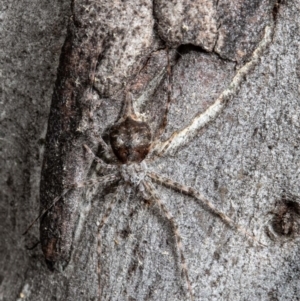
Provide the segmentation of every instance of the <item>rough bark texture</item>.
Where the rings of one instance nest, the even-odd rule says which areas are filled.
[[[107,128],[117,120],[124,100],[124,86],[130,87],[136,100],[135,105],[155,134],[162,119],[167,98],[165,78],[166,46],[171,46],[172,78],[172,102],[164,138],[187,125],[197,113],[205,110],[228,85],[239,67],[247,61],[261,39],[266,25],[275,22],[275,28],[272,42],[257,65],[244,80],[239,91],[217,118],[202,130],[193,141],[171,156],[163,157],[153,163],[150,168],[200,191],[221,210],[257,236],[267,247],[256,246],[209,212],[192,198],[157,185],[161,198],[175,217],[180,229],[190,278],[196,300],[300,300],[299,278],[300,192],[299,186],[300,124],[300,64],[300,11],[298,1],[224,1],[94,1],[39,1],[7,1],[2,5],[1,52],[1,118],[0,141],[1,146],[0,275],[0,300],[187,300],[185,281],[179,274],[179,261],[170,225],[157,210],[133,194],[120,193],[114,185],[72,191],[63,204],[72,209],[66,213],[61,203],[58,224],[63,216],[65,252],[50,260],[64,262],[65,269],[49,271],[39,244],[33,251],[25,249],[39,241],[38,223],[25,238],[21,234],[38,214],[40,205],[44,206],[62,191],[64,186],[94,174],[95,167],[82,148],[85,142],[96,152],[100,134],[105,138]],[[111,200],[119,200],[101,233],[101,267],[98,266],[97,241],[97,226]],[[46,150],[42,184],[39,188],[45,144]]]

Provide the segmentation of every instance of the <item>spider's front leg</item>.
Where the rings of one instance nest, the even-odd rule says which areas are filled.
[[[105,162],[97,156],[96,155],[92,150],[91,150],[92,149],[85,144],[83,145],[88,154],[90,154],[98,164],[102,165],[100,166],[107,170],[116,170],[116,165],[110,164],[109,164]],[[110,150],[105,142],[101,139],[100,140],[100,144],[103,148],[104,149],[105,157],[108,158],[114,157],[112,151],[110,151]]]
[[[97,233],[97,255],[98,261],[97,265],[98,285],[98,295],[100,299],[102,289],[101,278],[101,273],[102,257],[101,259],[102,248],[101,231],[104,226],[106,223],[118,200],[119,200],[120,190],[124,189],[123,186],[118,186],[116,195],[108,205],[100,222],[99,223]]]

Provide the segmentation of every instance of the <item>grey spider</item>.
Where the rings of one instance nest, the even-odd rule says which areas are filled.
[[[196,116],[189,125],[180,131],[173,133],[167,140],[163,141],[159,139],[163,133],[167,123],[167,117],[169,108],[171,101],[171,87],[169,81],[168,90],[168,99],[163,120],[155,138],[153,138],[149,125],[139,119],[133,108],[131,95],[127,92],[123,113],[121,117],[110,129],[109,138],[111,148],[107,146],[105,142],[101,141],[104,152],[108,154],[112,151],[117,159],[118,164],[108,164],[96,156],[90,148],[85,144],[84,146],[88,153],[92,155],[97,163],[101,165],[106,175],[98,178],[87,180],[70,185],[66,189],[63,194],[55,198],[52,204],[42,212],[38,218],[46,212],[63,196],[71,189],[92,186],[96,184],[106,185],[109,183],[121,181],[124,185],[136,187],[143,198],[155,204],[159,207],[161,213],[169,222],[175,237],[176,246],[179,256],[181,273],[185,279],[190,299],[194,300],[193,293],[183,249],[181,235],[176,221],[172,214],[167,208],[156,191],[153,182],[162,185],[190,196],[200,201],[209,210],[221,218],[221,220],[252,240],[258,241],[253,235],[237,224],[225,214],[217,209],[214,205],[195,189],[153,172],[148,171],[146,163],[148,159],[154,160],[158,156],[162,156],[173,150],[177,150],[182,146],[188,143],[195,136],[198,131],[219,114],[226,104],[237,92],[246,74],[255,67],[258,62],[260,57],[270,42],[273,30],[272,26],[265,27],[265,35],[253,53],[249,62],[239,69],[229,86],[223,91],[214,103],[204,112]],[[97,250],[99,263],[98,268],[99,270],[100,262],[101,246],[100,233],[116,203],[116,198],[109,205],[99,225],[97,238],[98,242]],[[170,78],[170,65],[168,62],[168,73]],[[101,271],[98,270],[98,277]]]
[[[225,214],[220,211],[209,201],[195,189],[153,172],[147,171],[146,157],[152,157],[156,155],[153,151],[158,140],[153,142],[150,128],[147,123],[140,121],[133,109],[131,94],[127,93],[124,111],[119,121],[111,127],[109,137],[111,149],[102,141],[104,152],[108,152],[112,150],[118,160],[119,164],[113,165],[107,164],[95,155],[87,145],[84,146],[88,153],[94,156],[95,161],[100,164],[103,169],[110,173],[106,176],[81,182],[74,185],[69,188],[75,188],[91,186],[98,184],[107,184],[111,182],[121,181],[121,185],[136,187],[143,199],[151,201],[158,206],[163,216],[170,222],[175,238],[176,245],[179,255],[182,274],[185,278],[191,301],[194,300],[185,257],[184,254],[181,235],[176,220],[172,214],[167,208],[159,196],[152,182],[165,186],[193,197],[202,202],[207,208],[220,217],[223,221],[251,239],[257,241],[255,237],[246,230],[237,224]],[[116,198],[109,205],[106,212],[99,225],[98,232],[98,258],[100,258],[101,248],[100,230],[105,224],[115,204]],[[164,127],[159,130],[160,134]]]

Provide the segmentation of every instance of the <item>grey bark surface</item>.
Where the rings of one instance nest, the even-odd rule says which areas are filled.
[[[158,210],[133,194],[129,194],[113,186],[82,190],[76,199],[80,217],[74,230],[71,259],[65,270],[51,272],[47,268],[40,246],[30,250],[25,249],[39,241],[38,223],[25,238],[22,233],[39,212],[39,186],[45,139],[51,102],[61,51],[69,28],[74,27],[75,37],[82,40],[98,35],[94,46],[97,51],[97,68],[86,73],[94,73],[93,99],[89,109],[82,108],[79,132],[83,133],[77,144],[79,150],[83,141],[97,151],[97,137],[116,121],[124,101],[124,86],[131,86],[137,110],[148,120],[154,134],[161,120],[167,99],[165,78],[154,83],[155,89],[149,84],[166,66],[166,45],[172,47],[172,102],[164,139],[189,124],[196,114],[207,109],[232,80],[238,68],[247,61],[262,38],[265,26],[274,21],[275,27],[272,42],[263,54],[258,64],[245,78],[236,96],[232,98],[218,117],[199,132],[197,137],[174,153],[156,160],[149,168],[200,191],[218,208],[256,236],[266,247],[258,246],[230,228],[193,198],[157,185],[159,195],[175,218],[180,230],[190,279],[196,300],[300,300],[299,276],[300,192],[299,185],[300,165],[299,161],[300,149],[300,80],[300,5],[298,1],[178,1],[157,1],[70,1],[7,1],[1,7],[1,115],[0,142],[1,146],[0,275],[0,300],[189,300],[185,286],[185,279],[180,276],[180,264],[171,227]],[[110,201],[116,197],[119,201],[101,232],[101,266],[98,268],[97,239],[97,227]],[[74,180],[94,174],[93,166],[89,169],[86,162],[72,162],[77,167]],[[84,85],[80,78],[73,78],[78,89]],[[100,276],[101,296],[97,285]]]

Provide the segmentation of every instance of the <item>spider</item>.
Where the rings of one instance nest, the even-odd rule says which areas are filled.
[[[109,135],[110,147],[102,140],[100,141],[105,157],[115,157],[114,164],[107,163],[95,155],[88,145],[83,145],[86,150],[101,167],[106,175],[69,185],[62,195],[56,197],[51,205],[43,211],[38,218],[50,209],[63,196],[71,189],[93,186],[97,184],[105,185],[118,182],[120,186],[126,188],[135,187],[142,198],[157,206],[160,210],[161,215],[168,220],[175,238],[175,243],[179,258],[181,274],[185,281],[190,300],[194,300],[193,292],[183,248],[182,238],[175,218],[159,196],[153,183],[164,186],[192,197],[199,201],[211,212],[216,215],[224,222],[252,240],[259,243],[255,237],[245,229],[237,224],[225,214],[219,210],[199,192],[191,187],[175,181],[160,174],[148,170],[147,165],[157,158],[178,150],[192,140],[200,129],[216,118],[226,104],[237,92],[245,76],[254,68],[263,52],[271,41],[273,26],[267,26],[262,40],[254,51],[250,60],[238,70],[231,83],[219,96],[213,104],[204,112],[196,116],[188,126],[174,133],[164,141],[160,139],[166,127],[168,113],[171,102],[171,85],[170,81],[171,67],[168,57],[167,71],[169,80],[168,85],[166,109],[160,126],[154,138],[148,124],[140,119],[133,106],[131,93],[126,90],[125,104],[120,119],[110,127]],[[97,238],[98,269],[97,273],[100,280],[101,230],[107,221],[117,201],[116,197],[108,206],[107,210],[99,224]],[[99,282],[99,296],[101,294]]]

